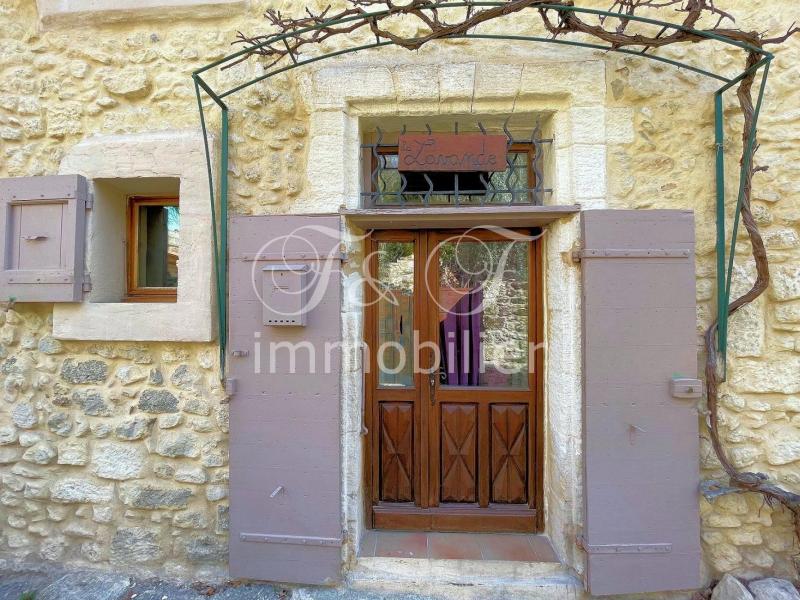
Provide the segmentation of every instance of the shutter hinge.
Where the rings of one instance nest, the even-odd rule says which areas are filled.
[[[92,210],[94,206],[94,197],[93,192],[89,192],[85,201],[85,209],[88,210]]]
[[[599,258],[688,258],[690,255],[690,249],[668,249],[644,248],[642,249],[585,249],[572,251],[572,260],[578,262],[584,259]]]
[[[90,292],[92,289],[92,285],[90,273],[86,272],[83,277],[82,290],[84,292]]]
[[[576,541],[578,546],[588,554],[638,554],[642,553],[651,554],[659,554],[672,553],[672,543],[654,543],[632,544],[588,544],[582,536],[578,536]]]
[[[342,539],[336,538],[309,536],[281,535],[269,534],[240,533],[239,537],[242,542],[270,543],[316,546],[341,546]]]
[[[224,378],[224,390],[227,396],[231,396],[236,393],[237,383],[237,378]]]

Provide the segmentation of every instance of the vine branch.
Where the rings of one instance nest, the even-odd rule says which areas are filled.
[[[483,23],[527,10],[538,15],[541,23],[553,38],[577,34],[592,37],[606,42],[610,48],[637,47],[642,53],[673,44],[699,43],[712,40],[689,30],[695,30],[761,49],[768,45],[781,44],[800,30],[794,22],[783,35],[768,37],[762,33],[735,28],[735,17],[715,6],[714,0],[613,0],[609,11],[618,13],[616,19],[600,18],[590,22],[577,12],[550,7],[555,0],[509,0],[501,5],[475,10],[476,6],[468,6],[456,22],[448,22],[442,18],[437,0],[410,0],[400,5],[393,0],[348,0],[347,7],[333,14],[330,6],[316,13],[308,9],[303,17],[286,16],[276,10],[268,10],[264,16],[273,29],[272,33],[250,36],[238,31],[234,44],[243,45],[248,51],[224,68],[228,68],[255,55],[265,57],[267,70],[287,57],[296,62],[302,51],[338,36],[346,36],[363,28],[371,33],[378,43],[388,41],[410,50],[415,50],[431,41],[464,36]],[[716,343],[718,324],[716,320],[705,330],[704,341],[706,352],[705,372],[709,430],[713,449],[729,480],[727,484],[704,482],[701,489],[708,499],[729,493],[755,492],[761,494],[768,505],[778,503],[790,511],[794,519],[795,534],[800,540],[800,496],[778,486],[762,473],[739,471],[732,463],[721,441],[719,431],[719,386],[724,380],[720,373]],[[750,164],[744,169],[740,216],[750,241],[757,272],[756,281],[748,291],[729,303],[727,310],[729,317],[763,294],[769,284],[768,258],[764,243],[751,210],[753,176],[768,167],[755,165],[751,155]],[[745,161],[748,141],[755,117],[752,90],[756,75],[753,71],[738,84],[737,97],[744,119],[742,165]],[[644,33],[648,26],[633,28],[637,12],[669,9],[682,17],[677,28],[662,27],[657,33]],[[417,37],[404,37],[390,31],[391,19],[398,17],[415,18],[426,32]],[[745,69],[754,66],[762,57],[757,50],[747,50]],[[567,7],[573,6],[573,0],[565,0],[562,4]],[[702,28],[703,22],[713,22],[712,27]],[[277,43],[276,33],[285,36]],[[758,147],[757,140],[753,147],[753,156]]]

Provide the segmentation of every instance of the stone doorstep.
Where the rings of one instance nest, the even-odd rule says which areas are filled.
[[[355,566],[346,576],[347,586],[355,590],[370,591],[383,590],[397,592],[412,590],[418,593],[423,587],[432,596],[446,598],[512,598],[516,597],[536,600],[540,598],[557,600],[582,598],[584,594],[583,582],[569,569],[558,563],[479,560],[455,560],[416,558],[359,557]],[[466,588],[474,590],[474,594],[463,595]]]

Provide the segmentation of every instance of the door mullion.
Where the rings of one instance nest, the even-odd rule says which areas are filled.
[[[428,420],[428,449],[427,458],[429,490],[428,497],[430,507],[439,506],[440,489],[441,447],[440,449],[441,422],[439,400],[437,396],[438,386],[438,380],[432,390],[430,384],[426,385],[427,394],[421,396],[426,399],[426,412]],[[425,341],[438,344],[438,307],[435,295],[438,288],[438,254],[436,250],[437,237],[435,232],[430,231],[421,233],[425,255],[422,267],[424,273],[425,289],[423,296],[425,304],[424,312],[426,316]],[[431,367],[430,358],[426,366]]]
[[[427,458],[430,454],[429,447],[428,430],[430,426],[430,420],[428,412],[428,386],[427,377],[417,371],[415,377],[417,390],[416,401],[419,422],[418,449],[417,458],[419,485],[419,493],[417,497],[417,503],[423,508],[429,508],[430,488],[428,462]],[[427,252],[426,236],[424,232],[415,232],[415,253],[414,274],[416,292],[415,303],[415,311],[418,316],[415,320],[415,329],[420,337],[420,343],[424,339],[428,324],[427,304],[426,299],[427,294],[424,274]],[[417,356],[416,361],[420,366],[425,365],[427,360],[427,356]]]

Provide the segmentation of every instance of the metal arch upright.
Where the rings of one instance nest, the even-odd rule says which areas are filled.
[[[456,38],[547,43],[620,53],[656,61],[693,72],[723,82],[714,94],[715,134],[716,222],[717,345],[724,373],[727,363],[728,309],[741,206],[744,199],[746,176],[752,164],[758,120],[762,106],[770,64],[774,56],[762,48],[705,31],[688,28],[682,25],[635,15],[623,15],[609,11],[554,3],[530,6],[534,8],[592,15],[605,18],[617,18],[684,32],[703,39],[715,41],[758,55],[761,59],[734,77],[729,77],[683,62],[628,48],[621,48],[575,40],[506,34],[461,34],[441,39]],[[211,204],[220,346],[220,367],[224,378],[227,341],[227,243],[229,132],[229,107],[224,99],[252,85],[284,72],[319,61],[365,50],[395,45],[392,41],[376,41],[309,57],[301,60],[293,56],[291,64],[272,68],[264,74],[220,92],[215,91],[203,78],[203,74],[213,69],[222,68],[258,48],[288,39],[304,33],[361,19],[361,15],[332,19],[288,33],[275,34],[256,45],[235,52],[192,72],[203,135]],[[754,76],[761,70],[762,74],[755,108],[740,167],[738,192],[726,265],[724,129],[723,94],[750,75]],[[203,103],[202,91],[220,108],[220,128],[221,146],[219,170],[219,228],[216,210],[216,202],[210,144]],[[443,1],[432,4],[422,10],[440,10],[450,8],[499,7],[507,2],[494,1]],[[392,9],[371,13],[376,17],[392,15]]]

